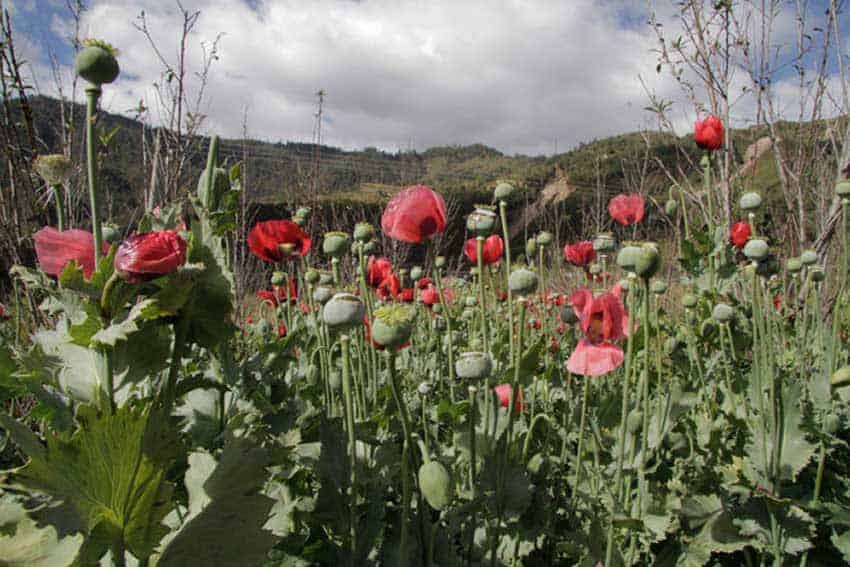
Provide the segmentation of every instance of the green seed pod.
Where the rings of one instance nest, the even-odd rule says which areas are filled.
[[[643,412],[637,409],[633,409],[633,410],[629,412],[627,419],[627,426],[628,430],[631,434],[635,434],[641,430],[643,419]]]
[[[579,321],[578,317],[575,312],[572,306],[566,306],[561,309],[560,314],[560,318],[562,322],[568,325],[573,325]]]
[[[635,261],[634,270],[637,275],[646,280],[650,279],[659,269],[661,261],[657,246],[653,243],[646,243],[640,247],[641,252],[638,255]]]
[[[766,241],[762,239],[754,238],[748,241],[744,247],[744,254],[749,260],[758,261],[765,259],[769,252],[769,247]]]
[[[310,284],[316,284],[320,279],[320,275],[318,271],[311,269],[306,272],[305,277],[305,281]]]
[[[538,283],[538,278],[537,274],[525,268],[520,268],[513,271],[510,275],[508,281],[508,286],[511,291],[520,295],[527,295],[532,293],[537,289]]]
[[[326,304],[329,300],[333,297],[334,293],[332,289],[324,286],[320,286],[315,289],[312,296],[314,301],[322,305]]]
[[[718,303],[714,308],[712,312],[712,316],[714,320],[720,323],[727,323],[731,321],[734,317],[734,309],[730,306],[723,303]]]
[[[536,253],[537,249],[537,242],[535,238],[529,238],[526,243],[526,248],[525,248],[527,256],[533,258]]]
[[[834,390],[840,388],[850,385],[850,366],[844,366],[834,372],[831,378],[831,384]]]
[[[459,378],[468,379],[482,379],[490,376],[493,369],[493,363],[491,358],[488,354],[481,352],[466,352],[461,354],[455,364],[456,373]]]
[[[641,247],[633,245],[626,245],[621,248],[617,256],[616,261],[618,266],[627,271],[634,271],[638,259],[642,253]]]
[[[363,245],[363,250],[365,254],[370,254],[374,253],[377,249],[377,244],[374,240],[370,240]]]
[[[846,198],[850,197],[850,180],[843,180],[837,184],[835,189],[836,195],[842,198]]]
[[[759,262],[756,268],[756,271],[760,276],[765,277],[773,276],[779,273],[781,269],[779,261],[773,254],[769,254],[766,258]]]
[[[75,61],[75,69],[77,74],[88,82],[98,86],[111,83],[117,78],[120,70],[115,54],[115,49],[107,43],[97,40],[83,40],[84,47],[77,54]]]
[[[271,284],[274,286],[281,286],[286,284],[287,277],[284,273],[279,271],[275,271],[272,275],[271,280]]]
[[[593,247],[596,252],[601,253],[610,253],[614,251],[616,247],[616,240],[612,233],[599,233],[593,240]]]
[[[546,231],[541,231],[536,238],[536,243],[540,246],[545,248],[553,244],[554,240],[554,236],[550,232]]]
[[[335,371],[330,371],[328,377],[328,384],[331,390],[338,391],[341,387],[341,372]]]
[[[332,329],[343,330],[362,324],[365,313],[365,307],[363,303],[359,298],[352,294],[344,292],[336,293],[328,302],[324,304],[322,314],[324,322]]]
[[[589,272],[593,275],[597,275],[601,274],[602,270],[602,269],[601,265],[597,263],[592,263],[589,268]]]
[[[438,268],[443,268],[446,264],[446,260],[444,256],[437,256],[435,259],[435,267]]]
[[[439,303],[435,303],[431,308],[432,312],[436,314],[438,314],[442,313],[442,305]],[[445,322],[442,323],[445,325]]]
[[[704,338],[710,338],[714,336],[717,332],[718,328],[716,322],[710,318],[703,321],[701,325],[700,331],[700,335]]]
[[[679,340],[675,337],[670,337],[665,340],[664,347],[664,353],[668,356],[672,355],[679,349],[681,345]]]
[[[448,507],[451,502],[453,493],[453,485],[451,477],[446,468],[440,463],[436,461],[429,461],[422,465],[418,472],[418,478],[420,491],[429,505],[437,511],[441,511]]]
[[[353,233],[354,239],[356,241],[364,243],[370,241],[374,237],[375,233],[375,229],[370,223],[366,222],[358,222],[355,226]]]
[[[319,284],[327,286],[333,284],[333,277],[332,273],[321,271],[323,272],[319,272]]]
[[[296,209],[295,216],[301,217],[306,220],[311,216],[312,212],[312,208],[308,206],[303,206]]]
[[[323,252],[332,258],[340,258],[348,252],[350,245],[349,234],[339,231],[332,231],[324,234],[323,245]]]
[[[465,299],[465,305],[468,307],[473,307],[478,304],[477,303],[477,298],[473,296],[467,296]]]
[[[492,232],[495,226],[496,216],[494,211],[481,205],[477,205],[475,210],[468,215],[466,224],[469,231],[476,236],[489,236]]]
[[[415,315],[415,310],[409,306],[399,305],[389,305],[377,309],[374,314],[374,320],[371,326],[371,336],[374,342],[380,345],[392,348],[396,348],[407,342],[412,332]]]
[[[110,224],[102,224],[102,236],[105,242],[113,243],[117,242],[121,240],[122,232],[116,225]]]
[[[786,268],[789,273],[795,274],[801,271],[803,266],[801,259],[797,258],[789,258],[786,263]]]
[[[661,295],[666,293],[668,287],[666,282],[663,280],[654,280],[651,284],[650,288],[651,292],[657,295]]]
[[[810,270],[810,276],[813,281],[817,283],[823,282],[826,278],[826,274],[821,266],[812,266]]]
[[[475,316],[475,310],[471,308],[467,307],[466,306],[461,313],[461,318],[464,320],[470,320],[474,318]]]
[[[423,268],[420,266],[414,266],[410,271],[410,277],[412,281],[417,282],[424,277],[425,273]]]
[[[311,385],[315,385],[318,381],[319,373],[319,369],[316,364],[311,364],[307,366],[305,373],[305,379],[307,383]]]
[[[739,205],[742,210],[752,211],[757,209],[761,206],[762,202],[762,198],[760,194],[755,192],[747,192],[742,195],[739,200]]]
[[[823,417],[822,428],[824,433],[831,435],[836,433],[839,429],[841,425],[841,421],[840,416],[833,412],[829,412]]]
[[[672,217],[677,213],[678,207],[678,202],[674,199],[669,199],[665,204],[665,212],[668,216]]]
[[[494,192],[494,196],[497,201],[508,201],[512,198],[516,191],[515,187],[508,183],[503,182],[496,185]]]
[[[684,308],[692,308],[696,306],[698,302],[698,299],[696,295],[688,293],[682,296],[681,302]]]
[[[215,167],[213,177],[213,184],[211,193],[207,195],[207,171],[205,168],[200,177],[197,186],[197,192],[198,198],[202,205],[209,210],[214,210],[218,209],[222,196],[229,192],[231,188],[229,173],[223,168]]]
[[[299,226],[303,226],[307,223],[307,219],[303,217],[296,215],[295,215],[291,218],[292,222],[293,222]]]
[[[33,165],[36,172],[48,185],[52,186],[61,185],[68,181],[73,171],[73,165],[70,159],[61,154],[50,154],[48,155],[41,155],[37,157]]]
[[[819,257],[816,251],[811,249],[803,252],[800,257],[800,261],[803,265],[808,266],[814,265],[819,261]]]

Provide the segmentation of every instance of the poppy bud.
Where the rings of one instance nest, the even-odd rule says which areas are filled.
[[[496,185],[494,192],[494,196],[497,201],[508,201],[515,194],[516,190],[514,186],[508,183],[503,182]]]
[[[750,239],[744,247],[743,251],[745,256],[751,260],[758,261],[765,259],[769,252],[769,248],[767,242],[762,239],[754,238],[756,239]]]
[[[363,318],[365,314],[365,307],[361,300],[352,294],[343,292],[336,294],[324,304],[322,314],[324,322],[331,328],[340,330],[350,328],[362,323]]]
[[[661,295],[666,292],[668,287],[666,282],[662,280],[654,280],[650,286],[651,292],[657,295]]]
[[[641,430],[643,419],[643,412],[635,408],[629,412],[627,419],[627,430],[632,434],[634,434]]]
[[[819,258],[817,252],[813,250],[806,250],[801,254],[800,259],[801,263],[806,266],[814,265],[818,262]]]
[[[665,213],[669,216],[674,216],[678,209],[678,202],[674,199],[669,199],[665,204]]]
[[[392,348],[398,348],[408,341],[412,332],[415,315],[415,310],[410,307],[401,305],[391,305],[376,309],[371,327],[371,339],[379,345]]]
[[[349,234],[339,231],[332,231],[324,234],[323,247],[323,252],[327,255],[333,258],[340,258],[348,252],[350,245]]]
[[[36,172],[49,186],[63,185],[70,177],[73,171],[73,165],[70,159],[61,154],[39,155],[33,165]]]
[[[439,268],[443,268],[446,264],[446,260],[444,256],[437,256],[435,259],[435,267]]]
[[[637,260],[641,253],[641,247],[633,245],[626,245],[621,248],[617,256],[616,261],[618,266],[627,271],[634,271]]]
[[[334,294],[333,290],[327,287],[322,286],[316,288],[313,292],[313,300],[320,304],[324,305],[332,298]]]
[[[451,476],[445,467],[437,461],[430,460],[425,462],[420,468],[418,472],[419,487],[422,494],[429,506],[435,510],[441,511],[448,507],[452,500],[453,486]]]
[[[410,277],[412,281],[417,282],[424,277],[424,269],[420,266],[414,266],[410,271]]]
[[[789,258],[786,263],[786,268],[789,273],[796,274],[802,270],[802,261],[798,258]]]
[[[824,415],[822,426],[824,432],[831,435],[835,433],[840,428],[841,424],[841,420],[839,415],[831,411]]]
[[[843,199],[850,198],[850,180],[843,180],[836,185],[835,191],[837,196]]]
[[[119,246],[114,259],[114,267],[117,273],[125,280],[132,283],[147,281],[171,273],[186,262],[187,244],[179,234],[173,231],[157,231],[148,233],[138,234],[127,239]]]
[[[481,379],[489,377],[493,369],[493,363],[492,359],[487,353],[479,352],[466,352],[461,354],[455,364],[456,373],[459,378],[468,379]]]
[[[316,270],[310,269],[305,274],[305,281],[310,284],[316,284],[320,278],[320,274]]]
[[[526,255],[533,258],[536,253],[537,249],[537,242],[535,238],[529,238],[526,243]]]
[[[77,54],[75,60],[75,69],[77,74],[90,83],[97,85],[112,83],[117,77],[120,71],[116,56],[116,50],[109,44],[99,40],[88,39],[83,41],[84,47]]]
[[[541,231],[536,238],[536,243],[540,246],[545,248],[551,245],[554,241],[554,236],[550,232],[546,231]]]
[[[609,253],[614,251],[616,247],[616,240],[612,233],[600,233],[594,238],[593,243],[594,250],[600,253]]]
[[[271,282],[272,286],[280,286],[285,285],[286,281],[286,275],[280,271],[276,271],[272,273]]]
[[[813,266],[810,271],[810,276],[812,280],[817,283],[823,282],[826,278],[826,275],[822,267],[818,266]]]
[[[739,200],[739,205],[741,209],[749,211],[758,209],[762,203],[762,198],[759,193],[753,192],[747,192],[742,195]]]
[[[712,316],[717,322],[722,323],[727,323],[734,318],[734,309],[730,306],[726,304],[720,303],[713,308]]]
[[[476,236],[487,236],[491,234],[495,226],[496,215],[493,210],[480,205],[468,216],[466,225],[468,230]]]
[[[108,224],[104,223],[102,226],[102,236],[105,242],[112,243],[116,242],[121,236],[121,232],[118,227],[112,224]]]
[[[361,242],[363,243],[367,242],[373,238],[375,234],[375,229],[370,223],[366,222],[360,222],[355,225],[353,234],[355,241]]]
[[[365,254],[371,254],[375,252],[377,248],[377,244],[374,240],[370,240],[363,245],[363,250]]]
[[[418,393],[422,396],[427,396],[431,392],[432,388],[430,382],[421,382],[417,388]]]
[[[575,312],[574,308],[571,306],[567,306],[561,309],[560,318],[565,324],[569,325],[573,325],[579,321],[579,319]]]
[[[684,308],[692,308],[696,306],[698,302],[698,299],[696,295],[688,293],[682,296],[681,302]]]
[[[537,289],[538,283],[538,278],[537,274],[525,268],[520,268],[513,271],[510,275],[508,281],[508,286],[511,291],[521,295],[527,295],[532,293]]]
[[[640,252],[635,260],[634,270],[637,275],[646,280],[650,279],[658,271],[661,262],[659,253],[657,247],[654,243],[646,243],[640,247]]]

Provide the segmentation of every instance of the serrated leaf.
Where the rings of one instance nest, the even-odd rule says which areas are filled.
[[[143,320],[152,318],[149,315],[145,317],[145,314],[155,310],[155,301],[152,299],[146,299],[135,304],[131,309],[124,320],[117,323],[113,323],[107,327],[96,332],[91,338],[92,343],[101,345],[114,347],[120,341],[125,341],[134,333],[139,330],[139,323]]]

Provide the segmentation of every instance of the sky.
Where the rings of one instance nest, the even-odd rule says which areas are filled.
[[[190,69],[200,69],[204,52],[219,38],[200,112],[207,117],[202,131],[234,138],[242,136],[243,120],[249,137],[272,141],[312,141],[317,90],[326,91],[322,142],[347,149],[373,147],[391,151],[480,142],[510,154],[552,154],[598,138],[656,125],[647,111],[647,89],[664,98],[680,102],[673,111],[675,129],[684,135],[697,114],[667,73],[657,73],[657,36],[647,24],[648,3],[644,0],[361,0],[182,0],[185,9],[201,11],[187,47]],[[162,66],[143,34],[135,26],[142,11],[164,57],[175,62],[181,22],[175,0],[89,0],[81,24],[82,36],[106,39],[120,50],[121,77],[104,88],[102,104],[107,111],[129,114],[142,100],[151,111],[147,120],[158,124],[154,84],[162,81]],[[73,29],[65,0],[11,0],[18,47],[32,67],[36,89],[45,94],[57,93],[49,59],[55,55],[67,91],[74,55],[68,39]],[[795,26],[791,10],[778,14],[776,44],[793,42]],[[672,0],[651,2],[672,35],[676,33]],[[749,120],[753,105],[742,97],[733,111],[743,125]],[[785,84],[777,84],[777,93],[788,93],[782,104],[794,108],[791,71]],[[189,76],[190,90],[197,92],[197,77]],[[814,9],[823,0],[809,0]]]

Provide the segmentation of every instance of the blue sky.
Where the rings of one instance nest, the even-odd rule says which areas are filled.
[[[675,127],[685,134],[697,112],[667,73],[655,73],[657,38],[647,24],[646,4],[641,0],[573,0],[569,2],[518,0],[415,1],[184,0],[185,8],[202,12],[189,43],[191,67],[199,68],[202,51],[221,33],[217,60],[211,68],[206,96],[197,111],[206,115],[205,130],[237,138],[246,119],[249,136],[270,140],[310,140],[316,91],[327,89],[325,141],[343,147],[375,146],[390,150],[481,142],[511,153],[552,153],[595,138],[655,125],[643,109],[649,100],[643,84],[658,96],[676,101],[673,117]],[[122,76],[105,90],[103,105],[110,111],[125,112],[143,100],[152,111],[147,118],[152,124],[160,120],[153,83],[161,82],[161,68],[144,38],[132,25],[143,9],[163,53],[173,60],[178,36],[174,0],[91,0],[82,22],[83,35],[107,39],[121,50]],[[49,67],[50,52],[64,65],[67,82],[72,56],[66,0],[13,0],[14,20],[20,49],[33,66],[37,88],[48,95],[57,91]],[[793,44],[796,28],[789,2],[777,16],[776,45]],[[792,67],[787,67],[775,86],[783,108],[795,109]],[[653,1],[669,37],[676,34],[673,1]],[[752,101],[740,96],[732,112],[740,125],[752,120]],[[810,28],[820,23],[827,0],[810,1]],[[738,71],[736,87],[748,84],[745,73]]]

